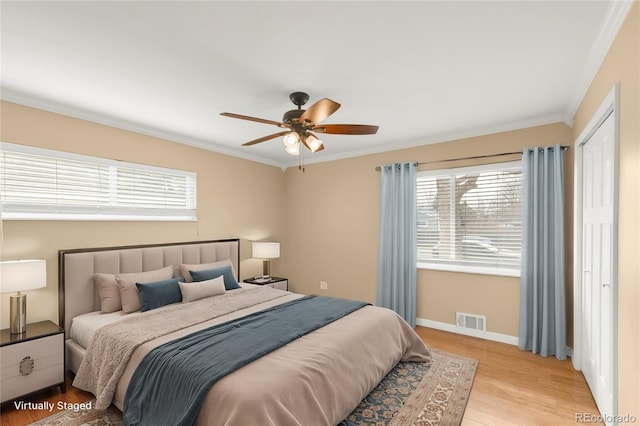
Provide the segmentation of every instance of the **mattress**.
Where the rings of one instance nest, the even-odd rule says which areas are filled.
[[[79,315],[73,319],[70,332],[70,336],[72,340],[81,346],[86,349],[89,345],[98,329],[102,327],[122,320],[126,318],[125,314],[121,311],[110,313],[102,313],[99,311]],[[133,313],[129,315],[135,315],[138,313]]]

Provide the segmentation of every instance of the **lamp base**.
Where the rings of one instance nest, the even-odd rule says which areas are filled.
[[[26,326],[26,294],[18,294],[10,296],[10,334],[20,334],[25,332]]]
[[[270,277],[270,260],[263,260],[263,275],[267,277]]]

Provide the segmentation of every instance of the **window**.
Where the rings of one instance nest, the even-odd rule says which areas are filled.
[[[417,179],[417,228],[418,266],[423,268],[503,275],[520,276],[521,218],[522,214],[521,193],[521,161],[472,167],[420,172]]]
[[[97,220],[196,220],[196,173],[189,172],[54,151],[7,143],[0,143],[0,186],[1,214],[3,219]]]

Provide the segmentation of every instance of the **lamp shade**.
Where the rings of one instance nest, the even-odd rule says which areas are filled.
[[[267,259],[272,259],[280,257],[280,242],[252,242],[252,254],[254,258]]]
[[[0,262],[0,291],[1,293],[31,290],[46,287],[46,260],[16,260],[14,261],[4,261]]]

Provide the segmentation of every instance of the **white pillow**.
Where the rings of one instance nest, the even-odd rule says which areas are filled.
[[[195,301],[203,298],[225,294],[224,276],[220,276],[213,279],[192,283],[178,282],[182,295],[182,302],[188,302]]]

